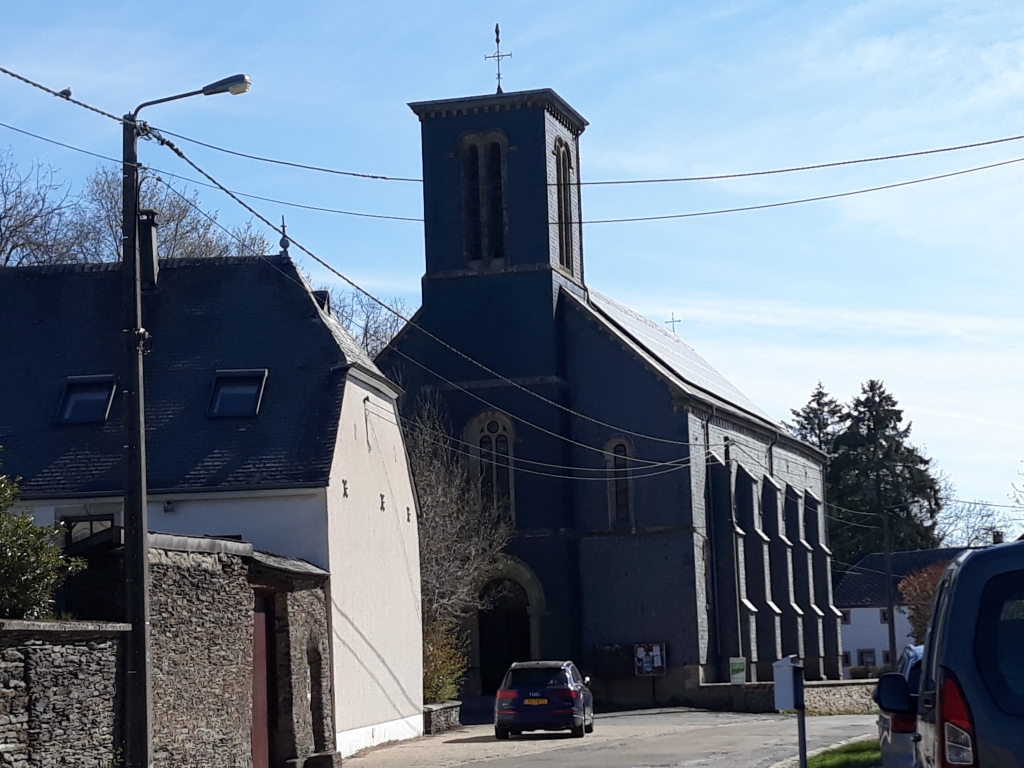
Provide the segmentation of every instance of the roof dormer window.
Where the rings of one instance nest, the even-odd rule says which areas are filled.
[[[250,417],[258,414],[268,370],[266,369],[246,369],[242,370],[218,370],[208,411],[208,416],[219,417]]]
[[[106,422],[115,391],[116,379],[111,375],[87,376],[68,377],[64,393],[56,420],[61,423],[87,423]]]

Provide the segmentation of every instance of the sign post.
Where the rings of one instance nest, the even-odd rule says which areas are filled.
[[[773,668],[775,707],[778,711],[791,710],[796,710],[798,727],[799,757],[799,768],[807,768],[806,729],[805,717],[803,665],[796,656],[792,655],[774,662]]]

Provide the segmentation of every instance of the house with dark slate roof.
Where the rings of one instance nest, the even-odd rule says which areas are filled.
[[[888,602],[884,553],[871,553],[845,571],[835,589],[834,601],[842,616],[842,655],[844,675],[848,676],[850,667],[868,667],[889,665]],[[963,552],[965,548],[942,548],[935,549],[895,552],[891,553],[892,585],[895,607],[895,628],[898,654],[907,644],[914,644],[907,612],[898,584],[905,576],[937,563],[950,562]]]
[[[416,502],[397,417],[397,390],[345,331],[323,296],[312,291],[288,256],[161,261],[158,284],[144,295],[144,321],[153,343],[145,359],[145,414],[148,449],[148,514],[151,531],[186,536],[242,539],[257,550],[308,563],[328,573],[335,738],[341,754],[422,732],[422,674]],[[122,523],[123,455],[121,274],[117,263],[0,269],[0,364],[0,442],[4,473],[21,478],[21,509],[30,510],[40,524],[65,523],[69,545],[97,537],[117,537]],[[272,613],[274,600],[253,601],[253,620],[275,626]]]
[[[494,692],[510,661],[570,657],[593,677],[597,699],[619,704],[699,702],[703,684],[731,681],[731,659],[745,659],[747,681],[771,680],[771,662],[793,653],[804,659],[809,678],[840,677],[839,615],[832,603],[830,560],[823,513],[825,455],[794,438],[677,335],[591,288],[585,282],[580,187],[580,139],[588,121],[551,89],[411,103],[421,123],[426,262],[420,311],[377,360],[379,367],[408,391],[402,407],[413,408],[423,394],[440,398],[468,460],[483,500],[515,523],[508,565],[479,588],[497,599],[467,622],[473,660],[465,694]]]

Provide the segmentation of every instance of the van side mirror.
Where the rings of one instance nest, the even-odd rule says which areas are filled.
[[[909,690],[906,679],[899,673],[887,673],[880,678],[876,691],[875,698],[879,706],[883,711],[894,714],[911,714],[912,706]]]

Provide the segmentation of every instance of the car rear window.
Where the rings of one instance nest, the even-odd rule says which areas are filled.
[[[1024,570],[1007,573],[990,579],[983,591],[975,640],[975,660],[987,688],[999,707],[1010,714],[1024,715]]]
[[[551,686],[564,686],[568,684],[567,676],[564,670],[560,668],[524,668],[510,670],[505,687],[510,688],[539,688]]]

